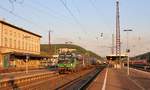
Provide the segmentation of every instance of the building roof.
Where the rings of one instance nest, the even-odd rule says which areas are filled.
[[[112,55],[110,56],[106,56],[107,60],[117,60],[121,58],[122,60],[122,58],[126,58],[127,56],[122,55],[124,56],[118,56]]]
[[[39,37],[41,38],[42,36],[34,33],[26,30],[22,28],[18,27],[7,22],[2,20],[0,20],[0,23],[4,24],[9,26],[20,30],[24,32],[26,32]]]
[[[38,54],[40,55],[27,53],[14,52],[9,52],[4,54],[8,54],[18,56],[26,57],[27,56],[31,57],[44,58],[50,58],[50,56],[44,55]]]

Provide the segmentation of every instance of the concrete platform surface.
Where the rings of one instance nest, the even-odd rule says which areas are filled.
[[[150,90],[150,73],[138,70],[137,70],[130,68],[130,75],[127,75],[127,69],[125,68],[118,69],[112,68],[107,68],[101,72],[98,76],[92,83],[88,88],[88,90]]]

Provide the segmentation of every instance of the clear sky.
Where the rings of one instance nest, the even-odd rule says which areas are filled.
[[[85,48],[93,51],[102,56],[110,54],[111,39],[111,35],[115,32],[115,0],[63,0],[68,9],[66,9],[61,1],[62,0],[1,0],[0,7],[0,18],[5,20],[13,24],[28,30],[36,33],[42,35],[41,43],[48,43],[48,31],[51,30],[52,32],[52,38],[51,42],[54,43],[64,43],[67,41],[71,41],[75,44],[79,45]],[[131,49],[131,55],[134,55],[145,52],[150,50],[149,43],[150,45],[150,38],[149,40],[150,30],[150,0],[120,0],[120,9],[121,33],[122,51],[124,51],[126,47],[126,33],[122,31],[125,29],[134,29],[132,30],[134,31],[129,33],[129,45]],[[100,37],[100,33],[103,33],[103,38]]]

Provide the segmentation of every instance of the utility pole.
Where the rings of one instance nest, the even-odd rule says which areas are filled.
[[[50,57],[52,53],[51,44],[51,33],[52,31],[50,29],[49,34],[49,51]]]

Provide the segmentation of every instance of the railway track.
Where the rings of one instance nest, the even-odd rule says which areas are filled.
[[[67,83],[66,83],[63,85],[55,89],[56,90],[83,90],[87,88],[90,83],[95,79],[93,78],[97,78],[95,77],[106,67],[102,66],[104,67],[98,67],[93,70],[90,72],[84,75],[72,80]]]
[[[144,71],[149,72],[150,72],[150,66],[140,66],[132,65],[129,67],[133,68]]]
[[[82,89],[87,87],[88,85],[104,67],[100,67],[102,66],[96,68],[94,67],[90,68],[83,70],[82,70],[78,72],[66,74],[62,74],[60,75],[57,73],[48,72],[35,74],[36,75],[29,75],[20,77],[5,79],[7,80],[0,81],[0,90],[56,90],[61,89],[59,90],[65,89],[67,90],[73,88],[78,87],[78,89]]]
[[[34,83],[32,82],[36,82],[40,80],[43,80],[54,77],[58,74],[57,73],[47,72],[43,73],[45,72],[41,73],[39,73],[31,75],[24,76],[18,77],[14,77],[8,78],[4,80],[1,80],[0,83],[0,90],[20,90],[20,87],[28,85]],[[29,90],[31,89],[27,89],[25,90]]]

